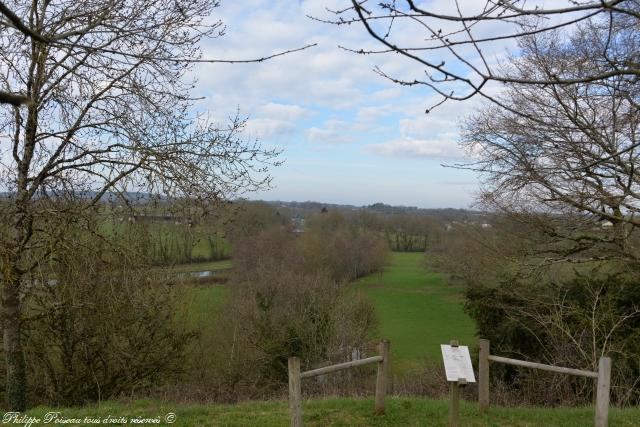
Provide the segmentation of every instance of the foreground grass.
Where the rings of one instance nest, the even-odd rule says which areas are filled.
[[[405,371],[428,360],[433,361],[441,361],[440,344],[448,343],[451,339],[458,339],[461,344],[473,346],[475,342],[473,321],[463,312],[461,290],[448,284],[440,274],[429,272],[424,267],[424,253],[393,253],[390,265],[380,274],[373,274],[358,281],[356,286],[363,291],[373,300],[380,322],[380,337],[391,340],[392,364],[397,371]]]
[[[28,412],[30,416],[42,418],[49,411],[59,411],[61,416],[69,418],[99,417],[103,419],[108,416],[115,420],[119,417],[129,417],[129,424],[133,424],[131,419],[137,417],[158,420],[160,425],[166,425],[167,414],[175,414],[174,426],[287,426],[289,422],[287,403],[282,401],[254,402],[231,405],[174,405],[153,401],[141,400],[126,405],[109,402],[96,406],[66,409],[37,408]],[[444,400],[430,400],[418,398],[395,398],[387,399],[387,414],[383,416],[373,416],[373,399],[335,398],[305,401],[303,405],[303,421],[306,426],[447,426],[448,402]],[[593,408],[491,408],[487,414],[479,414],[475,403],[461,402],[461,425],[466,426],[572,427],[593,425]],[[640,421],[640,407],[626,410],[612,409],[610,415],[610,426],[637,426]],[[112,422],[111,425],[123,425],[124,423]]]

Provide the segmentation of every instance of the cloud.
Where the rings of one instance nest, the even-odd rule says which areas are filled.
[[[366,147],[366,151],[370,153],[386,157],[409,158],[432,158],[449,160],[466,158],[464,151],[460,149],[455,141],[451,139],[424,139],[402,138],[379,144],[374,144]]]
[[[399,86],[371,71],[376,65],[395,76],[411,79],[424,77],[424,67],[399,55],[358,55],[339,49],[338,45],[354,48],[379,48],[376,42],[358,25],[336,26],[307,19],[306,14],[321,18],[334,16],[324,8],[339,10],[349,5],[349,0],[304,0],[296,2],[280,0],[223,1],[215,14],[228,26],[225,37],[203,41],[204,58],[255,58],[317,42],[317,47],[255,64],[200,64],[195,67],[193,76],[199,80],[194,94],[205,98],[197,102],[198,110],[223,118],[234,114],[238,108],[242,117],[248,117],[246,135],[280,147],[283,142],[297,142],[286,146],[287,163],[274,172],[275,184],[284,188],[290,179],[289,172],[299,162],[311,159],[322,166],[302,168],[301,175],[317,184],[314,188],[334,194],[334,185],[325,184],[325,171],[330,168],[333,174],[346,173],[344,181],[356,179],[351,175],[354,162],[363,161],[377,172],[362,171],[362,186],[370,185],[377,191],[384,189],[384,198],[400,197],[398,190],[384,187],[385,180],[378,171],[392,163],[398,167],[397,176],[409,177],[415,172],[423,182],[444,179],[441,172],[425,172],[419,163],[407,161],[389,162],[387,158],[461,160],[465,155],[456,145],[458,124],[475,102],[447,102],[426,116],[424,110],[439,101],[439,97],[424,88]],[[394,38],[402,45],[415,45],[425,29],[403,24],[394,27]],[[484,36],[492,27],[489,23],[475,26],[473,31]],[[424,52],[425,59],[449,59],[440,52]],[[463,6],[472,12],[477,5],[471,0],[461,0]],[[410,204],[415,195],[411,192],[403,203]],[[440,2],[437,7],[451,9],[451,4]],[[449,188],[448,196],[461,193],[455,188]],[[451,172],[451,181],[456,180],[457,172]],[[375,156],[362,156],[363,150]],[[487,46],[488,56],[495,53]],[[360,188],[352,194],[359,194],[364,190]],[[315,197],[311,193],[301,198]]]
[[[352,142],[352,138],[348,134],[350,130],[350,124],[344,121],[333,119],[331,119],[326,121],[324,126],[322,128],[316,127],[312,127],[307,130],[307,138],[312,142],[330,143],[332,144]]]
[[[223,2],[216,12],[228,28],[224,37],[203,42],[204,57],[213,58],[258,58],[272,53],[317,42],[315,47],[256,64],[237,65],[215,64],[202,64],[194,70],[199,80],[198,91],[206,93],[208,109],[227,111],[238,106],[252,115],[267,102],[302,105],[316,109],[321,108],[342,110],[364,106],[372,100],[395,99],[407,93],[372,71],[377,64],[391,70],[413,68],[411,63],[394,56],[372,56],[358,55],[339,49],[338,44],[368,48],[376,46],[376,42],[359,26],[335,26],[314,21],[305,16],[328,17],[326,7],[345,8],[345,0],[327,0],[294,2],[279,0],[248,0],[240,2]],[[421,66],[413,71],[420,72]]]
[[[418,138],[439,133],[443,128],[446,129],[450,128],[453,124],[451,120],[443,119],[438,120],[436,117],[426,117],[422,117],[401,119],[399,122],[399,129],[402,136],[407,138],[414,137],[418,137]]]
[[[364,107],[359,109],[357,115],[357,120],[363,122],[369,123],[383,118],[388,115],[394,111],[393,107],[389,105],[384,105],[382,106],[370,106]]]
[[[283,120],[264,118],[258,118],[254,119],[250,119],[247,121],[245,130],[247,135],[258,138],[263,139],[292,133],[295,129],[294,123]]]
[[[270,102],[259,107],[257,111],[260,117],[271,119],[289,121],[293,121],[308,118],[314,115],[313,111],[304,108],[298,105],[273,103],[275,102]]]
[[[392,100],[398,98],[402,95],[402,88],[398,86],[392,87],[376,91],[371,94],[371,98],[375,100],[382,101],[387,101]]]

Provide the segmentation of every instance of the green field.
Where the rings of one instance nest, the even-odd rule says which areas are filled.
[[[111,219],[101,223],[100,230],[107,235],[113,236],[133,232],[142,232],[149,241],[150,245],[149,254],[153,262],[157,264],[168,265],[187,262],[199,262],[207,260],[214,260],[228,257],[230,252],[230,245],[224,238],[218,237],[209,242],[208,237],[215,236],[217,232],[215,226],[200,225],[193,228],[184,225],[164,222],[136,223],[117,221]],[[217,253],[211,246],[214,242],[218,247]]]
[[[199,263],[178,264],[171,267],[172,272],[178,273],[182,273],[202,271],[227,270],[231,268],[231,260],[218,260],[220,261],[198,262]]]
[[[379,336],[390,339],[392,343],[392,365],[397,372],[411,375],[411,369],[426,361],[440,362],[440,344],[457,337],[463,344],[474,345],[474,326],[470,318],[463,313],[460,295],[461,289],[448,285],[443,276],[429,272],[423,267],[424,255],[412,253],[394,253],[388,267],[381,273],[365,277],[354,284],[355,288],[369,295],[374,303],[380,322]],[[75,419],[74,425],[91,425],[84,418],[101,419],[101,424],[122,425],[144,421],[160,425],[201,426],[289,426],[288,402],[278,400],[242,403],[234,405],[208,404],[178,404],[149,400],[138,400],[131,402],[108,402],[76,408],[36,408],[27,412],[29,416],[44,419],[46,412],[59,412],[59,418]],[[333,398],[305,400],[303,404],[305,426],[448,426],[448,401],[411,397],[390,396],[387,400],[387,413],[383,416],[373,416],[373,398]],[[542,426],[575,427],[593,424],[593,408],[516,408],[492,407],[488,414],[478,414],[476,403],[462,401],[461,406],[461,425],[479,427],[509,426],[526,427]],[[212,316],[229,293],[229,287],[221,285],[202,286],[187,283],[183,285],[188,324],[202,331],[201,342],[206,350],[211,334]],[[613,408],[610,414],[610,426],[640,426],[640,408],[620,410]],[[201,270],[230,267],[228,262],[192,264],[183,270]],[[196,355],[206,358],[206,351]],[[14,424],[25,425],[24,421]]]
[[[460,343],[472,346],[475,344],[473,321],[463,312],[461,292],[460,288],[449,285],[441,274],[429,272],[424,267],[424,253],[392,253],[390,265],[381,273],[368,276],[356,282],[357,288],[365,292],[373,301],[380,321],[379,336],[391,340],[391,351],[394,368],[400,371],[406,371],[426,360],[439,361],[441,357],[440,344],[444,344],[453,339],[458,339]]]
[[[202,327],[205,331],[211,324],[212,314],[214,314],[217,308],[228,294],[229,290],[226,286],[216,285],[205,286],[189,285],[185,285],[187,290],[186,297],[186,301],[188,308],[188,318],[192,327]]]
[[[289,425],[287,402],[281,401],[253,402],[234,405],[175,405],[145,400],[124,404],[104,402],[98,406],[66,409],[36,408],[27,412],[29,416],[43,418],[49,411],[59,411],[61,417],[83,420],[88,417],[105,419],[109,415],[113,420],[123,416],[130,418],[128,424],[135,424],[130,420],[137,417],[158,420],[160,425],[172,425],[165,422],[167,415],[170,419],[175,415],[173,426],[226,426],[230,427],[251,426],[272,427]],[[387,414],[383,416],[373,416],[373,399],[343,398],[317,399],[303,402],[303,421],[306,426],[427,426],[432,427],[447,426],[448,402],[444,400],[393,397],[387,399]],[[476,404],[469,402],[461,402],[461,426],[504,427],[510,426],[527,427],[580,427],[593,425],[593,408],[491,408],[487,414],[479,415]],[[612,409],[610,415],[610,425],[617,427],[638,426],[640,418],[640,407],[622,410]],[[124,425],[116,422],[110,425]]]
[[[427,271],[424,267],[424,253],[393,253],[389,264],[383,272],[374,274],[361,279],[354,284],[355,288],[365,293],[373,301],[380,324],[378,338],[390,339],[394,370],[398,373],[406,372],[421,365],[426,361],[441,361],[440,344],[447,343],[452,339],[458,339],[461,344],[467,344],[471,346],[475,344],[473,321],[462,311],[461,289],[448,284],[442,275]],[[226,286],[211,286],[189,287],[192,304],[189,317],[205,328],[215,307],[229,290]],[[217,262],[199,263],[176,266],[174,270],[182,272],[231,268],[231,261],[219,261]]]

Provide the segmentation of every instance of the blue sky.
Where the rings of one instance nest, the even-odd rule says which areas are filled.
[[[272,171],[274,189],[254,194],[250,198],[272,200],[305,200],[362,205],[376,202],[424,207],[467,207],[472,203],[478,186],[476,177],[472,172],[443,168],[441,164],[465,160],[465,155],[456,144],[459,122],[479,104],[480,99],[462,103],[449,102],[427,115],[424,110],[437,98],[425,89],[399,87],[374,73],[372,69],[376,64],[388,72],[406,76],[422,72],[415,65],[396,56],[360,56],[339,49],[338,44],[356,48],[375,46],[360,26],[336,27],[311,20],[304,15],[327,16],[325,6],[339,8],[347,3],[343,0],[292,1],[288,0],[225,0],[212,19],[221,18],[228,28],[224,37],[203,44],[203,57],[233,59],[255,58],[317,42],[317,47],[258,64],[241,65],[203,64],[193,70],[199,81],[195,94],[205,98],[198,102],[198,108],[208,110],[214,119],[223,120],[238,109],[249,118],[245,135],[250,138],[259,138],[264,145],[282,148],[284,164]],[[410,39],[422,36],[408,28],[399,30],[398,36]]]

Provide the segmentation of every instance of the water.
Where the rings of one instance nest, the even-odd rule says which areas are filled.
[[[208,277],[213,276],[217,274],[219,274],[220,273],[214,270],[205,270],[203,271],[197,271],[191,272],[188,274],[192,277]]]

